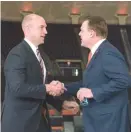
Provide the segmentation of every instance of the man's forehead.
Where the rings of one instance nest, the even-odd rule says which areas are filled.
[[[44,20],[41,24],[41,26],[47,27],[47,25],[45,21]]]
[[[84,21],[81,26],[81,30],[82,29],[86,27],[88,27],[88,21]]]
[[[39,19],[34,20],[34,23],[37,23],[38,25],[46,27],[47,26],[46,22],[43,18],[39,18]]]
[[[44,19],[44,23],[43,23],[46,28],[47,26],[46,21]]]

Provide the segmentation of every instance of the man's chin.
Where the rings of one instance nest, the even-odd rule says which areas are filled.
[[[44,41],[42,41],[41,40],[40,45],[44,44]]]
[[[85,44],[81,43],[81,47],[88,48]]]
[[[45,38],[43,36],[41,39],[42,44],[43,43],[44,43]]]
[[[84,47],[85,47],[83,42],[82,44],[81,42],[81,46]]]
[[[41,43],[42,45],[44,42],[44,40],[42,40]]]

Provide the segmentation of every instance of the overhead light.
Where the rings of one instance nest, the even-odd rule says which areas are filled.
[[[71,18],[72,25],[73,24],[78,24],[79,23],[79,19],[81,15],[80,10],[79,12],[79,8],[75,7],[74,6],[71,10],[71,13],[70,11],[69,15]]]
[[[33,6],[31,2],[23,2],[21,9],[20,14],[23,16],[34,13],[33,10]]]
[[[128,5],[125,3],[121,3],[118,5],[118,9],[116,13],[118,15],[127,15],[128,13]]]

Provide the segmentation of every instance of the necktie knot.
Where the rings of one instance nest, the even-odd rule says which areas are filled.
[[[38,47],[36,50],[37,56],[40,54]]]
[[[39,49],[37,48],[36,50],[37,58],[39,62],[41,69],[42,75],[43,73],[43,82],[45,82],[44,75],[44,63],[42,57],[41,57]]]
[[[43,70],[43,63],[42,58],[40,54],[39,49],[37,49],[36,52],[40,65]]]
[[[92,57],[92,55],[91,50],[88,55],[88,59],[86,67],[87,67]]]
[[[89,63],[92,57],[92,55],[91,50],[88,55],[88,63]]]
[[[39,49],[37,49],[36,52],[39,62],[41,63],[42,59],[42,57],[41,57]]]

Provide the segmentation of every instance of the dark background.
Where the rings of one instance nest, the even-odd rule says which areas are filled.
[[[49,24],[51,23],[47,24],[47,29],[48,33],[46,37],[45,42],[42,46],[45,53],[49,56],[51,60],[60,59],[82,59],[82,55],[81,51],[80,44],[78,41],[78,38],[76,38],[77,34],[79,33],[80,25],[64,24]],[[5,86],[3,71],[3,65],[9,51],[16,45],[23,40],[23,33],[21,27],[21,23],[19,22],[12,22],[2,21],[1,24],[1,59],[2,65],[1,63],[2,69],[2,87],[1,85],[2,91],[1,90],[2,96],[2,101],[3,99],[3,90]],[[125,53],[121,37],[120,30],[121,27],[125,27],[127,30],[129,40],[131,46],[131,25],[122,26],[116,25],[108,25],[109,34],[108,35],[108,39],[125,57]],[[78,33],[76,34],[75,35],[74,29],[77,29]],[[128,98],[131,98],[131,94],[129,94],[130,97]]]

